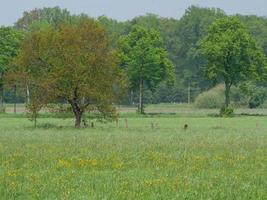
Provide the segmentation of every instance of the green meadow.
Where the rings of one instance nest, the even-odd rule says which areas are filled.
[[[239,116],[232,118],[221,118],[205,116],[201,114],[196,114],[190,117],[184,114],[160,115],[141,117],[130,113],[122,115],[118,122],[103,124],[96,122],[94,128],[82,128],[78,130],[73,127],[73,119],[49,118],[42,117],[38,121],[38,127],[33,129],[33,123],[22,115],[14,115],[8,114],[0,116],[0,199],[50,199],[142,199],[146,200],[151,199],[218,199],[262,200],[267,198],[267,119],[263,116]],[[124,127],[126,117],[128,122],[128,128]],[[187,130],[183,129],[185,124],[189,124]]]

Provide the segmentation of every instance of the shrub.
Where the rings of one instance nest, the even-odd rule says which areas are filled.
[[[224,104],[224,89],[223,85],[218,85],[210,90],[202,93],[198,95],[198,96],[195,101],[195,106],[198,108],[205,108],[209,109],[216,108],[221,108]]]
[[[234,109],[232,108],[221,108],[220,112],[220,116],[223,117],[233,117],[234,115]]]
[[[224,91],[225,93],[225,89],[223,84],[220,84],[216,86],[208,91],[199,94],[195,101],[195,106],[198,108],[205,108],[207,109],[218,108],[218,109],[223,107],[224,106],[225,96]],[[231,99],[232,103],[230,103],[234,106],[238,106],[238,107],[242,106],[246,106],[247,107],[249,99],[248,96],[243,93],[238,87],[232,86],[231,91]]]
[[[255,95],[254,97],[253,95],[249,101],[249,108],[254,109],[252,108],[256,108],[263,104],[265,99],[264,95]]]
[[[267,100],[266,100],[258,107],[260,108],[267,109]]]
[[[0,113],[5,113],[6,111],[6,107],[4,106],[0,106]]]
[[[252,93],[248,104],[250,109],[256,108],[262,105],[264,102],[266,98],[266,89],[265,89],[259,88],[261,89],[255,89],[253,93]]]
[[[267,90],[266,85],[264,84],[259,85],[259,84],[252,82],[248,82],[243,84],[240,86],[241,91],[246,95],[247,99],[247,103],[248,107],[252,109],[255,108],[264,106],[266,105],[263,105],[266,99],[267,95],[266,96]]]

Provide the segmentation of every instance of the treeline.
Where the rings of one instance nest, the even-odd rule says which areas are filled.
[[[191,6],[186,11],[183,17],[179,19],[161,17],[153,14],[148,14],[144,16],[140,16],[128,21],[122,22],[103,16],[96,19],[100,25],[104,27],[108,33],[113,47],[118,47],[120,38],[129,34],[134,26],[138,26],[150,29],[154,29],[159,32],[162,39],[164,48],[167,50],[169,58],[175,69],[175,79],[174,84],[169,84],[168,81],[162,81],[158,84],[152,90],[146,86],[144,88],[143,103],[178,102],[193,102],[199,94],[210,89],[222,81],[210,81],[205,78],[204,71],[205,61],[200,51],[200,41],[206,36],[209,26],[216,20],[226,16],[223,10],[211,8],[203,8],[195,6]],[[1,37],[1,46],[5,46],[5,43],[11,42],[14,51],[19,47],[18,41],[30,32],[45,29],[50,26],[56,28],[65,22],[74,23],[79,18],[91,18],[84,14],[80,15],[71,15],[69,11],[57,7],[49,8],[37,9],[24,13],[22,18],[18,19],[12,28],[1,28],[1,33],[2,37],[7,31],[13,32],[12,37],[4,41]],[[259,46],[263,48],[266,55],[267,53],[267,18],[255,16],[247,16],[237,15],[236,17],[243,23],[256,41]],[[14,100],[14,87],[4,89],[4,101],[8,103],[16,101],[21,102],[26,101],[26,97],[25,90],[18,88],[17,93],[16,100]],[[138,103],[140,95],[138,91],[128,88],[127,94],[120,98],[120,103],[125,104],[134,104]],[[251,88],[261,88],[265,88],[265,84],[262,82],[249,83]],[[4,69],[8,59],[2,57],[0,59],[1,68]],[[250,96],[254,95],[253,91],[250,91]],[[3,47],[0,51],[6,51]],[[1,82],[1,89],[3,84]]]
[[[146,103],[175,102],[193,102],[199,94],[212,88],[221,82],[217,81],[213,82],[207,79],[204,73],[205,61],[201,53],[200,46],[201,41],[207,33],[209,26],[216,20],[225,17],[226,13],[222,9],[208,8],[204,8],[196,6],[191,6],[186,10],[184,15],[179,19],[161,17],[154,14],[148,14],[144,16],[137,17],[129,21],[121,22],[103,16],[98,18],[99,22],[106,28],[113,37],[115,42],[121,35],[128,33],[133,25],[139,25],[159,31],[163,39],[170,58],[175,67],[176,77],[176,83],[171,87],[163,82],[158,86],[155,92],[146,91],[145,99]],[[259,46],[263,48],[265,55],[267,55],[267,18],[254,15],[249,16],[237,15],[235,16],[244,24],[248,31],[256,41]],[[267,93],[265,83],[261,82],[246,82],[246,87],[239,89],[253,100],[264,96],[263,93]],[[130,103],[128,99],[132,99],[136,102],[137,95],[132,98],[125,99],[125,103]]]

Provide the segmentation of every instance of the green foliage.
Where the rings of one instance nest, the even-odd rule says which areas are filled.
[[[224,102],[224,93],[225,89],[224,89],[223,85],[218,85],[210,90],[202,93],[197,96],[199,97],[196,98],[194,103],[197,108],[201,108],[201,109],[205,108],[207,109],[220,108],[223,106]]]
[[[23,36],[22,32],[20,32],[11,27],[0,27],[0,73],[1,73],[7,70],[9,62],[17,55],[19,49],[19,45],[21,40]]]
[[[256,94],[255,96],[251,97],[251,99],[249,101],[249,108],[254,109],[252,108],[256,108],[258,107],[264,103],[265,97],[267,95],[260,93]]]
[[[1,106],[0,109],[0,113],[6,113],[6,107],[5,106]]]
[[[180,82],[176,81],[175,84],[170,86],[170,85],[165,82],[160,83],[159,85],[153,94],[153,97],[151,102],[149,103],[160,103],[179,102],[187,102],[187,100],[188,88],[185,88]],[[193,91],[191,92],[193,93]],[[193,94],[191,95],[193,96]]]
[[[177,27],[179,26],[179,21],[175,19],[171,18],[160,17],[160,16],[153,14],[147,14],[143,16],[136,17],[132,20],[128,22],[130,26],[131,27],[136,26],[140,26],[144,27],[148,29],[154,29],[158,31],[163,39],[164,45],[169,54],[170,59],[173,63],[177,63],[176,62],[178,54],[179,42],[179,36]]]
[[[3,112],[4,108],[3,109],[4,98],[4,76],[6,72],[7,70],[8,72],[8,66],[11,61],[17,54],[19,50],[19,46],[20,42],[21,41],[23,36],[22,32],[20,32],[11,27],[0,27],[0,105],[1,103],[0,108]]]
[[[241,88],[244,93],[245,93],[249,100],[248,99],[248,104],[249,108],[256,108],[261,106],[264,102],[266,98],[267,89],[266,86],[263,85],[258,83],[252,82],[247,82],[243,84],[242,84]]]
[[[220,84],[216,86],[207,91],[200,93],[195,100],[194,105],[195,103],[196,108],[207,109],[217,108],[221,108],[224,106],[225,94],[225,88],[223,84]],[[239,87],[237,87],[233,86],[231,90],[230,97],[232,101],[232,106],[235,107],[248,107],[248,105],[250,97],[244,90]]]
[[[207,61],[206,70],[206,74],[208,78],[216,81],[220,80],[227,81],[231,84],[237,84],[240,80],[245,79],[249,76],[254,75],[254,77],[259,78],[259,76],[265,74],[265,58],[260,48],[256,44],[245,28],[236,17],[228,17],[216,21],[209,29],[207,36],[203,39],[202,44],[202,49]]]
[[[143,80],[150,90],[154,90],[156,87],[162,80],[167,79],[173,81],[174,77],[173,64],[169,61],[167,52],[164,48],[163,42],[158,32],[152,29],[146,29],[141,27],[135,26],[127,37],[122,37],[121,42],[121,59],[122,57],[121,67],[126,70],[127,70],[131,87],[131,88],[135,89],[139,87],[140,80]]]
[[[179,21],[177,28],[177,34],[179,39],[178,50],[177,55],[175,60],[177,76],[178,79],[182,79],[185,87],[190,83],[195,90],[204,90],[210,87],[210,83],[205,80],[204,75],[204,60],[199,47],[200,42],[206,34],[209,26],[216,20],[225,16],[224,10],[217,9],[203,8],[196,6],[190,6],[186,11],[183,17]]]
[[[140,97],[139,108],[141,113],[144,113],[142,100],[144,85],[153,92],[156,87],[161,81],[165,80],[174,81],[174,68],[170,60],[169,60],[167,51],[164,48],[163,41],[158,32],[152,29],[146,29],[139,26],[135,26],[129,34],[121,39],[120,46],[121,50],[120,54],[121,60],[121,66],[127,73],[131,89],[138,90],[139,88]]]
[[[205,68],[206,75],[210,80],[217,81],[223,81],[225,84],[226,93],[225,91],[225,108],[227,108],[230,102],[230,90],[231,86],[236,84],[243,80],[247,80],[249,78],[254,78],[259,79],[266,75],[266,70],[265,57],[261,49],[256,44],[254,40],[247,31],[242,23],[235,17],[225,17],[214,22],[210,27],[207,34],[203,40],[201,44],[202,51],[206,59],[206,70]]]
[[[264,17],[260,17],[253,15],[246,16],[238,15],[237,16],[240,20],[245,25],[247,29],[256,41],[259,46],[262,47],[265,53],[266,56],[267,54],[267,19]]]
[[[105,31],[95,20],[83,19],[74,24],[63,24],[59,29],[51,27],[40,31],[31,33],[23,42],[21,51],[13,63],[13,70],[10,74],[14,81],[29,87],[32,97],[29,107],[35,119],[36,114],[42,107],[52,103],[58,103],[58,99],[64,99],[71,107],[76,120],[75,126],[80,127],[82,117],[85,112],[98,112],[102,113],[103,118],[114,117],[115,110],[112,105],[119,95],[123,80],[123,76],[121,71],[117,66],[117,53],[110,49],[110,45],[109,40]]]
[[[24,12],[22,18],[18,19],[16,23],[15,24],[16,29],[29,30],[35,29],[39,26],[45,26],[48,24],[54,27],[59,27],[62,23],[67,22],[69,22],[73,20],[73,18],[68,10],[58,7],[48,8],[50,7],[45,7],[41,9],[37,8],[28,12]]]
[[[228,108],[222,107],[224,108],[221,108],[220,112],[220,116],[223,117],[233,117],[234,115],[234,109],[233,108],[227,107]]]
[[[217,82],[213,81],[209,81],[204,78],[205,64],[205,60],[200,47],[201,42],[208,32],[208,28],[213,22],[226,16],[223,10],[211,8],[204,8],[196,6],[190,6],[179,20],[178,19],[162,17],[154,14],[147,14],[143,16],[139,16],[127,21],[122,22],[103,16],[97,18],[98,23],[105,28],[111,42],[111,48],[116,48],[119,38],[130,33],[134,26],[140,26],[146,29],[155,29],[160,35],[164,49],[168,51],[168,57],[175,67],[176,77],[174,77],[178,83],[173,86],[166,84],[160,84],[159,88],[153,84],[153,93],[158,93],[151,95],[147,98],[149,102],[183,102],[187,101],[187,91],[189,84],[191,89],[191,98],[193,101],[198,94],[211,88],[214,84],[221,83],[222,78],[218,78]],[[23,16],[15,23],[15,28],[21,30],[26,30],[27,33],[41,30],[42,31],[52,27],[53,28],[59,29],[62,23],[74,24],[81,19],[86,19],[91,18],[85,14],[77,15],[72,15],[68,10],[57,7],[42,8],[24,12]],[[237,15],[237,17],[244,25],[255,41],[256,45],[262,48],[267,55],[267,20],[265,17]],[[10,102],[12,95],[7,91],[4,98]],[[133,92],[137,100],[139,94],[129,88],[128,94]],[[19,98],[22,100],[24,95]]]
[[[127,32],[128,27],[130,27],[130,24],[127,22],[120,22],[114,19],[109,18],[105,16],[101,16],[97,18],[97,20],[101,26],[105,28],[105,29],[109,35],[110,40],[111,38],[112,45],[113,47],[117,47],[117,43],[119,39],[121,36],[126,34]]]
[[[169,102],[174,101],[179,102],[183,102],[187,101],[187,89],[190,84],[192,101],[200,93],[212,87],[215,81],[209,81],[204,78],[205,64],[205,58],[202,54],[201,49],[201,42],[207,34],[209,26],[215,21],[226,16],[223,10],[211,8],[204,8],[196,6],[190,6],[179,20],[178,19],[162,17],[154,14],[147,14],[143,16],[139,16],[127,21],[122,22],[103,16],[97,17],[97,22],[106,29],[108,35],[111,42],[111,48],[116,48],[120,37],[129,34],[134,26],[140,26],[149,29],[155,29],[160,35],[162,39],[163,47],[167,50],[169,58],[175,67],[176,76],[174,79],[178,82],[173,88],[166,84],[164,86],[164,90],[162,83],[159,88],[153,86],[153,98],[146,98],[151,102]],[[46,29],[50,27],[59,29],[62,23],[74,24],[81,19],[89,19],[90,17],[84,14],[78,15],[73,15],[67,10],[56,7],[50,8],[41,8],[25,12],[21,18],[15,24],[15,29],[28,30],[25,32],[33,32]],[[242,21],[247,30],[252,36],[256,44],[263,49],[266,56],[267,52],[267,20],[265,17],[237,15],[237,18]],[[5,98],[9,100],[9,91]],[[139,95],[133,90],[134,96]],[[125,103],[127,96],[122,99]],[[128,89],[128,93],[131,93],[132,89]],[[218,83],[223,80],[219,78]]]

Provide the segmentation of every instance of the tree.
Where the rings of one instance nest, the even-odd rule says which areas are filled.
[[[17,31],[14,29],[10,27],[0,27],[0,91],[1,105],[0,107],[3,107],[4,99],[4,85],[3,78],[5,73],[8,69],[8,65],[11,60],[17,55],[19,47],[19,44],[22,38],[22,33]]]
[[[257,43],[259,45],[262,47],[265,53],[266,56],[267,54],[267,21],[266,17],[260,17],[253,15],[246,16],[238,15],[237,16],[239,19],[246,27],[252,36],[253,36]]]
[[[216,20],[220,18],[226,16],[223,10],[212,8],[203,8],[196,6],[190,6],[186,11],[183,17],[179,21],[177,28],[177,34],[179,39],[179,43],[177,45],[178,50],[176,54],[176,58],[175,62],[178,79],[182,80],[185,87],[188,87],[189,84],[193,90],[193,96],[195,97],[202,91],[208,89],[213,85],[204,79],[204,61],[203,57],[200,52],[199,43],[203,38],[205,36],[209,26]]]
[[[37,112],[39,108],[38,103],[41,97],[40,105],[46,106],[50,103],[57,103],[59,99],[62,99],[70,105],[75,118],[75,126],[80,127],[82,118],[85,112],[99,112],[105,120],[116,116],[115,109],[112,105],[118,96],[118,92],[123,84],[123,75],[121,71],[117,66],[118,59],[116,51],[110,50],[110,45],[109,40],[105,31],[100,25],[93,20],[84,19],[74,24],[64,24],[58,29],[51,27],[47,29],[31,33],[24,41],[21,47],[21,51],[13,63],[13,70],[9,77],[17,77],[16,80],[20,80],[20,84],[27,84],[36,98],[31,99],[32,108]]]
[[[121,65],[127,72],[131,88],[136,90],[137,88],[139,91],[139,107],[138,109],[139,113],[144,114],[143,98],[144,86],[153,91],[160,82],[165,79],[174,80],[174,68],[168,57],[168,53],[164,48],[163,42],[158,32],[152,29],[146,29],[135,25],[130,33],[126,36],[122,38],[121,43],[121,56],[122,60]]]
[[[125,34],[126,30],[130,25],[128,22],[120,22],[114,19],[109,18],[105,16],[101,16],[97,18],[97,21],[101,24],[99,25],[103,26],[109,35],[112,41],[113,46],[116,46],[117,42],[121,35],[127,34],[126,33]]]
[[[73,20],[73,18],[69,11],[65,9],[61,9],[60,7],[55,7],[51,8],[47,7],[45,7],[41,9],[35,9],[28,12],[24,12],[22,17],[20,19],[19,18],[15,24],[15,28],[22,30],[28,30],[34,27],[38,23],[44,24],[45,23],[49,24],[54,27],[58,27],[64,22],[69,22]]]
[[[157,15],[149,13],[145,15],[137,17],[128,22],[131,26],[129,27],[137,26],[141,26],[148,29],[154,29],[159,32],[162,38],[167,51],[168,51],[169,56],[171,61],[174,63],[176,62],[178,54],[179,42],[179,35],[178,30],[179,24],[179,20],[178,20],[171,18],[161,17]],[[128,34],[130,31],[129,29]]]
[[[230,102],[230,90],[232,85],[236,85],[241,81],[250,78],[259,78],[266,73],[265,58],[262,49],[257,46],[255,41],[247,31],[242,23],[235,17],[225,17],[216,21],[210,26],[207,34],[203,40],[201,45],[203,53],[206,59],[206,67],[205,71],[208,78],[215,81],[223,81],[225,85],[225,102],[224,109],[228,109]]]

